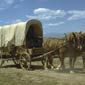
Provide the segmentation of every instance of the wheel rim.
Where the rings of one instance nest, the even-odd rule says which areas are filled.
[[[26,57],[22,56],[20,58],[20,66],[23,70],[24,69],[28,70],[30,66],[29,63],[29,62]]]

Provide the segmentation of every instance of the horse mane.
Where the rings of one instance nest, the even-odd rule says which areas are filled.
[[[72,33],[75,38],[77,38],[76,34],[73,32]]]

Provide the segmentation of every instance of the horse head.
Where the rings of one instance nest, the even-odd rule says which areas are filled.
[[[78,49],[82,49],[81,37],[80,33],[76,32],[73,32],[65,36],[66,37],[66,41],[68,45]]]

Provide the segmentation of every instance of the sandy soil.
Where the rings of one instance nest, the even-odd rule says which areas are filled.
[[[40,65],[36,65],[32,66],[35,68],[31,71],[22,70],[21,68],[17,68],[13,63],[14,62],[11,62],[5,63],[3,68],[0,68],[0,85],[85,85],[85,72],[82,68],[82,63],[81,61],[83,60],[78,59],[75,66],[75,73],[69,73],[68,62],[66,62],[67,67],[66,70],[62,71],[57,71],[56,69],[52,70],[44,70],[41,65],[40,62],[38,62],[36,63]],[[55,63],[56,62],[58,61],[55,61],[54,60],[55,65],[58,65],[58,63]],[[68,61],[67,59],[66,61]]]

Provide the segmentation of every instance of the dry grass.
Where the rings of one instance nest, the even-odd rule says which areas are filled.
[[[14,63],[9,61],[7,64],[5,61],[4,68],[0,68],[0,85],[85,85],[85,73],[82,69],[82,62],[81,58],[78,58],[75,66],[75,73],[72,74],[70,73],[69,72],[68,58],[66,59],[65,60],[66,70],[64,71],[58,71],[55,69],[56,70],[52,70],[48,69],[50,70],[45,70],[41,68],[38,68],[37,70],[37,68],[31,71],[26,71],[19,68],[15,68],[17,67],[13,64]],[[56,67],[59,63],[59,59],[56,59],[55,57],[54,62],[54,64]],[[43,65],[39,62],[33,62],[32,65],[36,65],[41,66]]]

